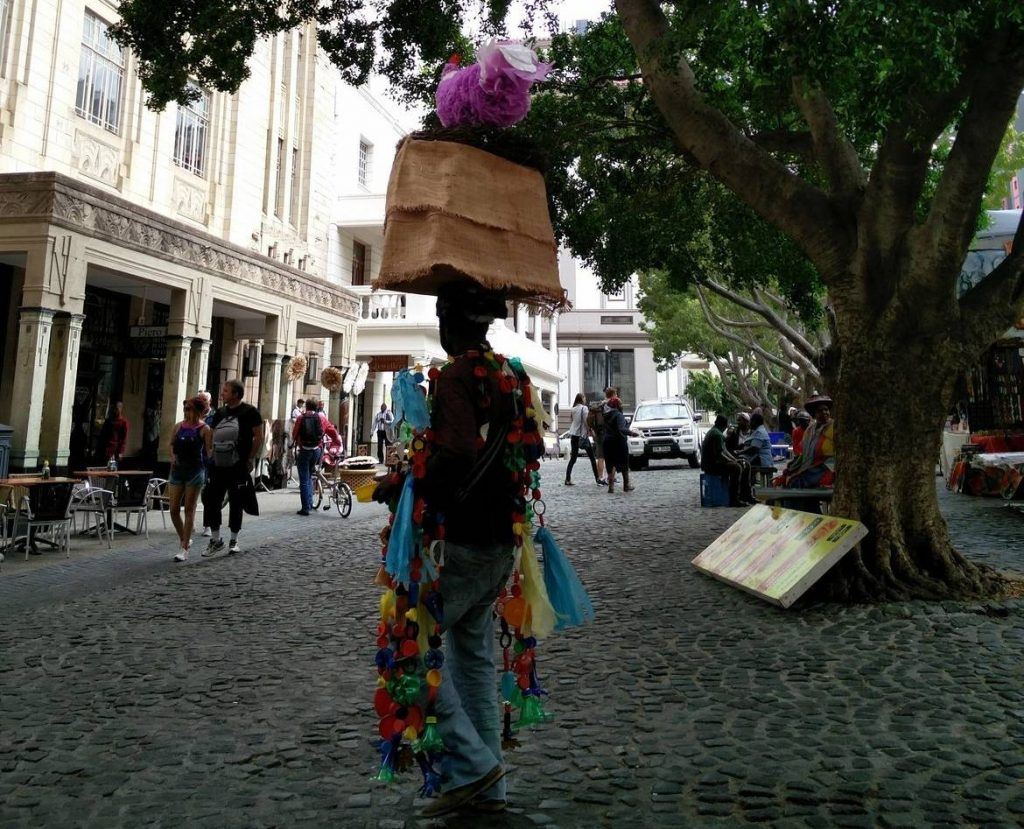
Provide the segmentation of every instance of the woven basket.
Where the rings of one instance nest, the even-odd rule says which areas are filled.
[[[377,470],[350,470],[338,468],[337,473],[339,480],[346,482],[354,490],[365,484],[374,482],[377,474]]]

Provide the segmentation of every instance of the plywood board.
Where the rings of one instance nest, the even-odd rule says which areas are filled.
[[[789,607],[867,534],[867,528],[858,522],[833,516],[759,505],[752,508],[692,561],[698,570],[784,608]]]

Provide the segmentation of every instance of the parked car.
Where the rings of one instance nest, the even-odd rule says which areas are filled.
[[[643,401],[637,406],[630,427],[635,436],[631,435],[628,439],[630,468],[634,470],[645,469],[652,459],[686,458],[692,469],[700,465],[700,441],[697,425],[702,416],[692,414],[687,403],[677,398],[662,399]]]
[[[570,432],[566,430],[558,436],[558,456],[562,458],[571,456],[571,437]]]
[[[553,431],[545,431],[543,437],[544,445],[545,449],[544,453],[546,458],[562,457],[561,439]]]

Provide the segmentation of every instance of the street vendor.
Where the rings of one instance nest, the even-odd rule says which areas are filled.
[[[804,408],[813,419],[804,432],[799,450],[794,446],[794,452],[800,451],[787,466],[774,483],[789,488],[798,488],[802,489],[833,487],[835,478],[835,464],[833,434],[833,422],[831,414],[832,401],[828,396],[821,395],[810,398],[806,402]]]

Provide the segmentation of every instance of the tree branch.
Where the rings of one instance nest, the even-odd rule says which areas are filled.
[[[961,121],[954,144],[942,173],[920,240],[923,260],[935,268],[955,268],[958,274],[964,255],[975,233],[978,210],[987,184],[989,173],[1008,125],[1013,116],[1024,80],[1024,28],[997,32],[971,91],[968,107]]]
[[[965,339],[975,350],[984,348],[1024,316],[1024,214],[1023,212],[1013,240],[1010,254],[989,274],[960,298],[961,319],[965,329]]]
[[[721,111],[707,103],[695,88],[695,75],[684,57],[673,53],[674,65],[667,63],[665,39],[670,27],[658,0],[615,0],[616,10],[638,58],[641,70],[654,100],[683,150],[691,154],[700,166],[730,189],[764,219],[790,236],[818,268],[826,284],[845,273],[855,241],[852,224],[843,221],[835,207],[824,192],[803,179],[742,133]]]
[[[792,365],[773,355],[757,343],[727,330],[720,325],[718,318],[710,307],[699,283],[697,283],[696,290],[701,306],[709,326],[713,332],[724,338],[742,345],[754,353],[785,370],[795,373]]]
[[[809,132],[795,132],[787,129],[766,130],[748,136],[754,143],[770,152],[777,152],[799,156],[809,161],[813,160],[814,146],[812,137]]]
[[[792,84],[795,101],[810,129],[815,155],[829,182],[830,190],[833,194],[842,195],[860,193],[866,185],[866,176],[856,151],[851,143],[841,132],[833,109],[823,89],[810,83],[806,78],[798,76],[793,78]]]

